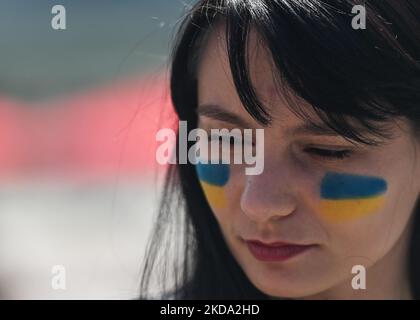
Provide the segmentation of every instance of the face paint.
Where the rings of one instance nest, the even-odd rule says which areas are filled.
[[[321,185],[321,199],[320,212],[326,218],[333,221],[341,221],[365,216],[378,210],[383,205],[384,199],[383,195],[387,189],[387,184],[385,180],[379,177],[329,172],[324,176]]]
[[[196,169],[200,182],[209,204],[217,208],[222,208],[226,207],[227,202],[226,197],[223,186],[228,182],[229,178],[229,165],[225,164],[210,164],[212,163],[204,164],[199,161],[196,165]]]

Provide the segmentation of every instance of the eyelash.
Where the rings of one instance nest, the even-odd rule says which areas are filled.
[[[306,148],[305,151],[314,155],[329,159],[337,159],[341,160],[343,159],[351,156],[352,152],[351,150],[332,150],[328,149],[312,148]]]
[[[211,142],[213,140],[219,140],[219,142],[220,142],[224,141],[222,140],[222,136],[215,135],[213,136],[210,135],[208,138],[208,141]],[[229,143],[230,145],[234,145],[234,144],[236,140],[237,139],[243,144],[245,143],[242,139],[235,138],[231,138],[230,140],[229,138]]]
[[[330,159],[334,159],[341,160],[349,157],[352,155],[352,151],[347,149],[343,150],[335,150],[318,148],[312,147],[310,147],[305,149],[306,152],[310,153],[323,158]],[[209,136],[209,142],[214,139],[218,139],[222,142],[222,138],[223,137],[215,135],[217,136]],[[235,139],[231,139],[229,144],[233,145]]]

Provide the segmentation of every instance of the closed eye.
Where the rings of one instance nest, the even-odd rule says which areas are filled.
[[[325,149],[310,147],[311,148],[306,148],[305,151],[311,154],[325,158],[342,159],[351,156],[352,151],[350,150],[339,150]]]
[[[233,146],[235,143],[244,145],[245,144],[249,142],[247,141],[241,137],[233,136],[214,135],[210,135],[208,140],[210,141],[208,142],[219,142],[221,143],[227,140],[229,144]],[[253,144],[255,143],[251,142],[252,145],[255,145]]]

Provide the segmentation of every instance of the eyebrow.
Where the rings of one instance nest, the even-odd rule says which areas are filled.
[[[226,110],[222,107],[218,105],[214,104],[203,104],[198,106],[197,111],[197,115],[205,116],[217,120],[229,123],[244,128],[250,128],[255,127],[236,114]],[[310,122],[298,126],[293,128],[287,129],[286,134],[289,135],[306,135],[329,136],[340,136],[337,132],[321,124],[311,123]]]
[[[250,128],[255,127],[236,114],[226,110],[219,105],[211,104],[203,104],[198,106],[197,111],[198,116],[205,116],[217,120],[233,124],[243,128]]]
[[[287,130],[287,134],[290,135],[307,135],[326,136],[340,136],[337,132],[330,128],[325,126],[326,125],[311,123],[306,123],[304,124]]]

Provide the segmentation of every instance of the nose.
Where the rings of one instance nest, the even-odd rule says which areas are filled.
[[[240,204],[242,212],[255,222],[265,222],[287,216],[291,214],[295,211],[297,203],[296,198],[294,175],[291,167],[284,162],[274,161],[269,161],[266,157],[263,172],[259,175],[245,175],[245,185],[240,200]]]

